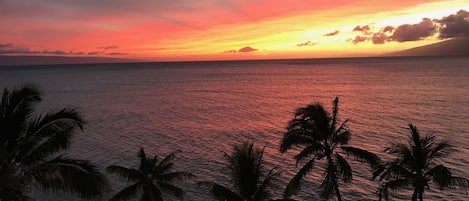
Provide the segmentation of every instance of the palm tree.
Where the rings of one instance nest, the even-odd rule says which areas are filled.
[[[114,201],[127,200],[136,195],[141,194],[140,201],[162,201],[162,191],[166,192],[181,199],[184,193],[182,189],[174,185],[173,182],[196,178],[194,177],[196,176],[190,173],[181,171],[175,172],[170,172],[174,165],[173,161],[176,155],[175,151],[160,160],[156,155],[153,157],[147,157],[147,156],[142,147],[138,153],[140,163],[137,169],[124,167],[116,165],[107,166],[107,171],[111,173],[115,174],[133,183],[120,191],[109,200]]]
[[[96,167],[87,161],[70,158],[60,153],[69,148],[71,139],[77,129],[82,129],[84,124],[82,117],[75,109],[66,108],[56,111],[51,111],[44,114],[35,115],[34,106],[41,101],[41,94],[37,88],[32,86],[26,86],[11,90],[4,88],[0,103],[0,200],[28,200],[25,190],[28,186],[39,187],[44,190],[61,191],[76,193],[83,198],[98,198],[107,187],[107,182],[104,176],[98,171]]]
[[[384,181],[380,186],[378,190],[378,194],[380,201],[383,197],[388,201],[389,194],[398,189],[413,189],[412,201],[418,200],[422,201],[425,189],[430,189],[430,182],[432,181],[442,189],[447,188],[455,188],[459,187],[464,188],[469,188],[469,180],[459,177],[454,177],[448,168],[442,165],[437,164],[438,159],[446,157],[456,150],[448,141],[436,142],[435,135],[431,134],[424,136],[420,136],[419,132],[414,125],[409,124],[410,131],[410,135],[408,144],[398,143],[394,143],[384,151],[397,157],[397,158],[389,161],[377,167],[373,174],[373,179],[377,178]],[[388,192],[390,188],[392,191]]]
[[[337,96],[333,102],[333,111],[332,116],[325,110],[321,104],[311,104],[296,110],[295,117],[288,123],[287,130],[283,137],[280,147],[280,152],[283,153],[290,149],[298,147],[303,149],[295,156],[297,164],[308,158],[308,161],[291,180],[284,191],[284,197],[286,198],[298,193],[301,189],[301,184],[305,176],[313,169],[314,165],[317,160],[326,159],[326,166],[324,176],[320,188],[320,196],[324,199],[328,199],[335,193],[337,200],[342,201],[339,189],[339,181],[348,182],[352,180],[352,170],[347,160],[337,151],[337,147],[341,149],[342,153],[353,156],[363,162],[366,162],[373,166],[379,164],[379,158],[374,154],[365,150],[348,146],[342,146],[347,144],[351,138],[351,134],[346,125],[347,120],[338,126],[338,100]]]
[[[275,180],[278,174],[274,170],[274,168],[267,171],[263,164],[263,150],[255,148],[253,143],[244,142],[240,145],[233,146],[233,151],[231,155],[225,154],[227,158],[228,164],[227,168],[230,172],[229,178],[231,179],[233,190],[222,185],[212,182],[199,182],[199,185],[208,186],[211,194],[216,200],[223,201],[263,201],[270,200],[271,196],[271,192],[269,190],[272,186],[272,181]]]

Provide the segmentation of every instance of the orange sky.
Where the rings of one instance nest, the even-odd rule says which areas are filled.
[[[159,60],[197,60],[301,58],[371,56],[432,43],[451,38],[469,36],[469,0],[436,1],[418,0],[393,1],[359,0],[348,1],[344,0],[331,1],[327,0],[304,1],[300,0],[153,0],[132,1],[128,0],[60,0],[42,0],[40,4],[33,0],[0,0],[0,55],[32,55],[105,56]]]

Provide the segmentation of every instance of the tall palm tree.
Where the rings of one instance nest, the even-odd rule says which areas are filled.
[[[338,126],[338,100],[337,96],[333,102],[332,116],[327,112],[321,104],[311,104],[296,110],[294,118],[288,123],[287,130],[283,137],[280,147],[280,152],[283,153],[290,149],[297,148],[303,149],[295,156],[297,164],[308,158],[308,161],[291,180],[284,191],[284,197],[286,198],[298,193],[301,189],[301,185],[305,176],[313,170],[314,165],[317,160],[326,159],[326,166],[324,176],[320,188],[320,196],[324,199],[328,199],[335,194],[338,201],[342,200],[339,188],[339,181],[348,182],[352,180],[352,168],[342,154],[351,155],[363,162],[366,162],[375,167],[379,162],[379,158],[374,154],[365,150],[349,146],[345,146],[351,138],[351,134],[346,125],[347,119]],[[340,148],[341,152],[336,149]]]
[[[422,201],[425,189],[429,190],[432,181],[442,189],[447,187],[450,188],[469,188],[469,180],[459,177],[454,177],[448,168],[442,165],[437,164],[438,159],[446,157],[456,150],[448,141],[436,142],[434,134],[429,134],[425,136],[421,136],[415,125],[409,124],[410,134],[408,144],[398,143],[394,143],[384,151],[397,157],[397,158],[389,161],[377,167],[373,174],[373,179],[377,178],[384,181],[380,186],[378,190],[378,194],[380,201],[383,197],[388,201],[389,195],[398,189],[413,189],[412,201],[418,200]]]
[[[140,201],[162,201],[162,191],[163,191],[181,199],[184,193],[182,189],[174,185],[172,182],[195,178],[195,175],[183,171],[171,172],[174,164],[173,161],[175,157],[175,152],[172,153],[160,160],[156,155],[148,158],[142,147],[138,153],[138,155],[140,162],[138,168],[129,168],[116,165],[107,166],[107,171],[111,173],[115,174],[133,183],[120,191],[109,200],[112,201],[116,201],[127,200],[136,195],[141,194]]]
[[[233,146],[233,151],[231,155],[225,153],[228,163],[227,167],[230,172],[229,178],[232,183],[232,190],[229,188],[213,182],[199,182],[199,185],[208,186],[211,194],[216,200],[223,201],[263,201],[270,200],[271,196],[270,188],[272,187],[272,181],[275,180],[278,173],[275,172],[274,169],[266,170],[263,164],[263,150],[254,147],[253,143],[244,142],[240,145]]]
[[[70,141],[76,130],[83,128],[84,122],[81,115],[74,109],[66,108],[56,111],[50,111],[45,114],[35,115],[34,106],[41,101],[41,94],[37,88],[32,86],[25,86],[11,90],[4,88],[0,103],[0,200],[28,200],[25,190],[28,186],[40,187],[44,190],[61,191],[76,193],[83,198],[95,198],[100,196],[107,187],[107,182],[104,176],[98,171],[96,167],[87,161],[70,158],[60,153],[69,148]]]

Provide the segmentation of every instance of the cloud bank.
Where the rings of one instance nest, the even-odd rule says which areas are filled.
[[[75,52],[71,50],[67,51],[63,50],[46,50],[48,49],[40,50],[32,50],[29,48],[22,47],[15,45],[11,43],[0,43],[0,55],[54,55],[58,56],[77,55],[127,55],[127,53],[113,52],[109,53],[105,53],[105,49],[106,50],[111,49],[115,49],[118,47],[116,46],[111,46],[99,47],[99,49],[103,49],[104,51],[93,51],[85,53],[86,52]]]
[[[362,26],[358,25],[351,31],[356,32],[362,33],[349,41],[354,44],[370,41],[374,44],[383,44],[387,42],[397,42],[401,43],[404,42],[424,40],[425,38],[436,36],[441,39],[457,38],[464,37],[469,37],[469,11],[461,10],[456,13],[439,19],[435,19],[423,18],[419,23],[413,24],[403,24],[396,27],[390,26],[386,26],[382,28],[378,28],[373,33],[371,25],[366,25]]]

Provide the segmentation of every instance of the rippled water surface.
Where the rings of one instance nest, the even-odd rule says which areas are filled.
[[[65,106],[78,106],[86,117],[85,133],[76,134],[69,154],[78,158],[89,159],[103,168],[112,164],[130,166],[138,164],[136,153],[141,146],[149,153],[163,156],[175,150],[181,150],[176,161],[178,170],[190,171],[198,176],[198,180],[207,180],[227,184],[224,156],[224,152],[230,152],[231,145],[248,140],[254,141],[258,146],[265,146],[266,167],[277,167],[282,173],[276,194],[278,199],[284,187],[298,169],[291,158],[296,151],[290,151],[282,155],[277,150],[287,122],[292,118],[295,109],[310,103],[320,102],[329,109],[336,95],[340,98],[340,120],[350,119],[349,126],[353,133],[351,144],[381,154],[382,148],[392,140],[406,140],[408,123],[413,122],[422,133],[435,132],[439,138],[452,140],[459,151],[442,162],[453,170],[454,175],[469,178],[469,58],[436,58],[412,58],[313,60],[238,62],[118,64],[18,67],[0,67],[0,83],[2,87],[10,87],[27,82],[38,84],[45,93],[42,109],[59,108]],[[341,185],[344,200],[376,200],[377,183],[370,180],[371,174],[369,168],[353,161],[354,183]],[[320,162],[307,179],[298,198],[302,200],[317,200],[316,192],[322,173]],[[449,191],[442,193],[434,186],[424,195],[429,200],[469,200],[467,192]],[[186,190],[185,200],[211,200],[206,192],[198,188],[194,183],[181,183]],[[70,197],[33,191],[38,200],[76,200]],[[125,183],[114,177],[110,177],[113,189],[121,189]],[[404,192],[395,199],[409,200],[412,193]]]

